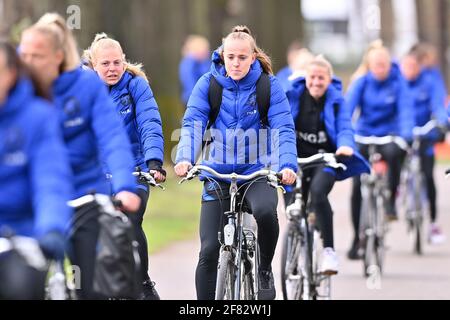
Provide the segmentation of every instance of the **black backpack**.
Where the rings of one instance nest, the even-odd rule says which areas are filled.
[[[266,73],[262,73],[256,85],[256,96],[259,114],[260,114],[260,120],[262,125],[267,126],[269,125],[268,116],[268,112],[270,104],[271,90],[270,76]],[[207,130],[209,130],[216,120],[220,111],[220,107],[222,102],[223,87],[218,83],[214,76],[211,76],[209,90],[209,99],[210,109],[208,125],[207,126]]]

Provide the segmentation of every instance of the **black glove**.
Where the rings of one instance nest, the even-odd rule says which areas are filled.
[[[46,258],[61,261],[64,259],[65,253],[64,255],[65,249],[65,237],[59,232],[54,231],[46,234],[39,239],[38,242],[42,251]]]
[[[150,160],[146,162],[148,167],[149,171],[157,171],[161,173],[165,177],[167,176],[167,172],[163,169],[162,164],[160,161],[156,160]]]

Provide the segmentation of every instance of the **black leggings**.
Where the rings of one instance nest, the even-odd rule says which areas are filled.
[[[218,232],[221,230],[226,219],[224,212],[229,210],[230,206],[230,201],[228,197],[226,200],[203,201],[201,210],[200,227],[201,248],[196,273],[196,282],[197,298],[200,300],[213,300],[215,297],[215,291],[220,244],[218,240]],[[247,192],[245,196],[246,204],[255,217],[258,227],[258,241],[261,255],[260,270],[271,270],[271,265],[275,250],[279,234],[279,229],[277,213],[277,206],[278,200],[276,190],[271,187],[265,182],[256,182],[247,188]]]
[[[388,164],[388,181],[390,192],[390,197],[389,202],[391,210],[395,210],[395,204],[397,188],[399,184],[401,169],[405,153],[405,152],[394,143],[389,144],[377,147],[377,152],[381,154],[383,158]],[[360,214],[362,197],[361,194],[361,184],[360,177],[358,176],[353,179],[353,187],[351,201],[352,220],[355,239],[359,239],[359,234]],[[358,145],[360,153],[368,160],[368,146],[364,145]]]
[[[106,299],[103,296],[94,292],[93,287],[95,265],[97,244],[99,233],[99,225],[98,218],[101,213],[100,209],[97,205],[89,204],[76,210],[73,228],[73,233],[69,240],[71,245],[69,252],[70,259],[73,265],[79,268],[80,284],[80,288],[77,288],[76,292],[79,299],[87,299],[91,300],[96,299]]]
[[[430,152],[430,148],[434,147],[429,143],[422,143],[420,148],[421,166],[422,170],[425,180],[426,189],[430,207],[430,216],[432,224],[436,221],[437,214],[436,205],[436,189],[433,174],[435,160],[433,152]]]
[[[321,235],[323,239],[323,246],[334,248],[333,216],[333,212],[329,201],[328,196],[332,189],[336,180],[334,173],[329,172],[330,169],[326,169],[322,166],[312,170],[305,170],[302,183],[304,200],[306,203],[308,200],[305,196],[309,196],[311,199],[311,211],[316,213],[319,228],[321,231]],[[290,204],[293,200],[294,193],[288,193],[285,197],[285,204]]]
[[[135,213],[131,213],[127,215],[133,223],[136,239],[139,245],[138,249],[140,258],[141,264],[142,279],[145,281],[149,280],[148,270],[149,268],[148,252],[148,248],[147,239],[144,231],[142,225],[147,206],[149,196],[148,192],[142,189],[138,189],[137,194],[141,200],[141,204],[139,210]]]

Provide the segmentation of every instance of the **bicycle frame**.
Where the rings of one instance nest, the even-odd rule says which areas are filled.
[[[334,154],[318,154],[309,158],[302,159],[298,159],[298,163],[301,169],[298,173],[296,186],[294,190],[295,198],[293,204],[286,209],[286,213],[288,220],[288,227],[284,237],[284,243],[282,252],[281,267],[282,272],[281,277],[284,300],[294,299],[295,300],[314,300],[320,298],[331,299],[331,274],[326,274],[319,272],[319,257],[321,250],[321,241],[320,232],[317,228],[316,223],[316,217],[315,213],[308,211],[308,207],[302,193],[302,184],[303,172],[306,168],[324,164],[333,168],[347,169],[344,165],[337,163]],[[322,282],[324,292],[320,293],[320,289]],[[288,288],[288,284],[293,286],[293,289]]]
[[[374,273],[381,274],[383,269],[385,249],[384,243],[387,230],[387,225],[385,220],[386,206],[390,196],[390,192],[387,186],[386,176],[387,170],[387,166],[376,151],[376,146],[394,143],[402,149],[406,150],[407,144],[402,138],[394,136],[376,137],[367,137],[355,136],[356,142],[368,146],[369,159],[372,169],[370,174],[363,174],[361,177],[361,191],[362,199],[360,229],[360,236],[364,250],[363,272],[366,277]]]
[[[230,186],[229,190],[230,198],[230,210],[226,212],[227,222],[223,229],[223,233],[219,232],[219,240],[221,244],[218,265],[218,269],[216,289],[216,300],[231,299],[235,300],[248,299],[253,300],[257,299],[259,279],[258,275],[259,259],[259,251],[257,237],[257,232],[246,226],[245,219],[245,211],[236,209],[239,205],[238,200],[245,201],[239,198],[238,190],[239,192],[238,181],[250,181],[259,177],[267,177],[269,184],[278,188],[278,180],[277,173],[267,170],[261,170],[246,176],[235,174],[220,174],[208,167],[204,166],[195,166],[180,183],[194,178],[204,171],[218,178],[230,180]]]

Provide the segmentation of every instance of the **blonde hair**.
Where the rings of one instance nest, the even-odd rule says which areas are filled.
[[[47,13],[40,18],[39,21],[24,31],[24,33],[29,32],[37,32],[46,36],[50,39],[55,50],[55,51],[59,50],[63,51],[64,55],[63,61],[60,67],[60,72],[64,72],[76,69],[80,64],[80,58],[76,41],[71,31],[67,26],[63,17],[56,13]]]
[[[125,70],[131,73],[132,75],[137,76],[144,78],[147,83],[149,82],[146,74],[143,69],[143,64],[139,63],[133,63],[126,61],[126,57],[124,53],[121,45],[118,41],[111,38],[105,33],[98,33],[95,37],[89,48],[84,51],[83,55],[83,59],[91,69],[94,69],[94,65],[96,64],[96,58],[99,50],[103,49],[112,48],[116,48],[120,50],[125,67]]]
[[[390,58],[390,54],[389,51],[383,44],[382,40],[378,39],[370,43],[364,55],[361,63],[357,69],[352,76],[350,82],[352,82],[361,77],[367,74],[369,70],[369,58],[372,53],[378,51],[382,51],[386,53]]]
[[[326,69],[330,77],[330,80],[333,76],[334,72],[333,73],[333,68],[330,62],[321,54],[316,56],[308,63],[307,68],[308,69],[313,66],[317,66]]]
[[[224,59],[223,54],[224,46],[226,41],[232,39],[237,39],[244,40],[248,41],[250,45],[252,50],[256,55],[256,59],[258,59],[261,64],[263,71],[269,75],[273,75],[272,63],[270,58],[262,49],[258,47],[254,38],[251,33],[250,29],[246,26],[235,26],[232,30],[232,32],[223,39],[222,44],[223,44],[220,50],[220,54],[223,61]]]
[[[183,46],[182,51],[182,55],[185,56],[191,54],[195,54],[199,52],[207,51],[211,50],[210,49],[209,41],[204,37],[199,35],[191,35],[189,36],[188,36]]]

